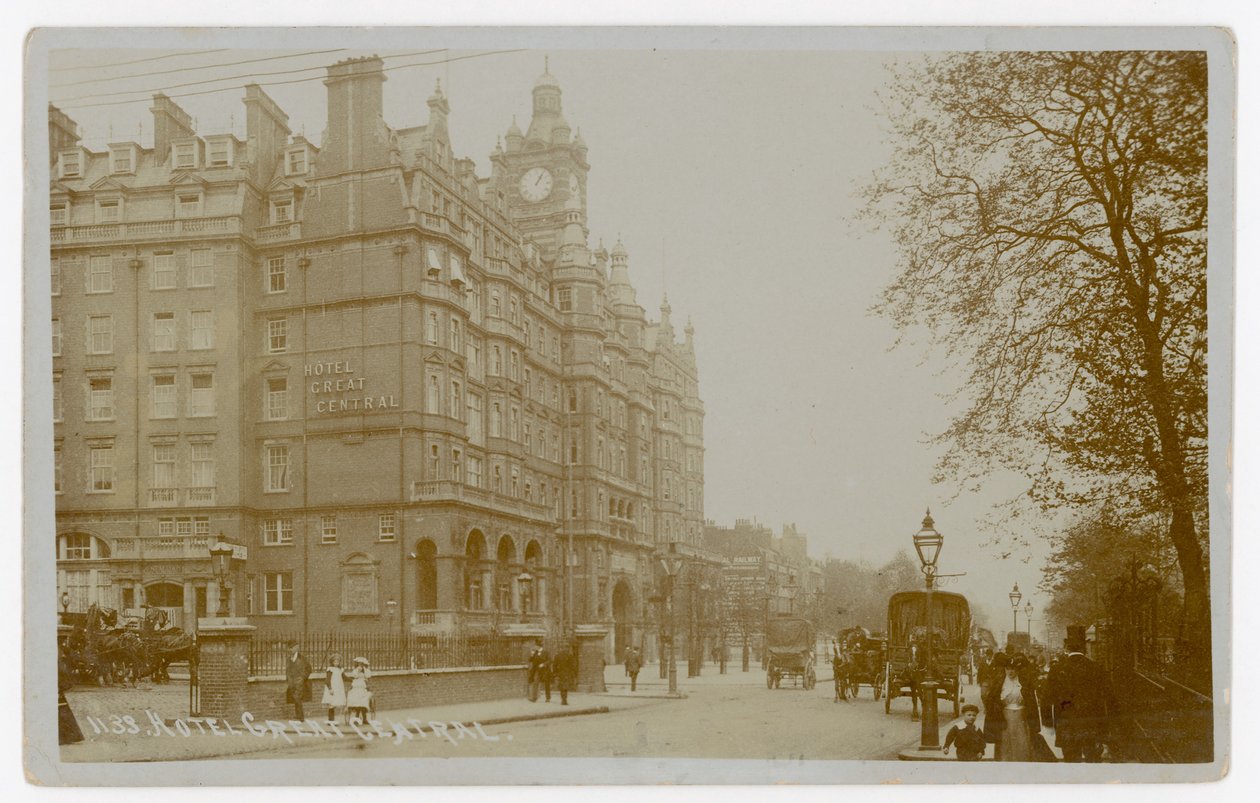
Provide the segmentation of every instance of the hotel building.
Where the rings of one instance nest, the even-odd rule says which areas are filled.
[[[577,624],[607,624],[609,657],[653,639],[662,555],[671,543],[703,547],[703,416],[690,324],[679,339],[666,301],[653,321],[636,301],[627,249],[591,248],[586,224],[587,146],[564,119],[559,83],[546,70],[533,87],[533,115],[525,133],[513,121],[484,178],[455,153],[446,128],[450,107],[440,87],[429,97],[427,125],[397,130],[385,124],[382,60],[374,57],[342,61],[327,68],[327,127],[319,145],[290,132],[287,114],[256,84],[244,87],[246,135],[198,133],[188,114],[164,94],[152,98],[153,142],[113,142],[101,153],[83,147],[75,121],[50,106],[53,344],[58,593],[66,592],[70,609],[162,607],[187,629],[224,602],[262,632],[491,632],[511,623],[532,622],[555,634]],[[208,550],[221,536],[237,546],[230,579],[221,585],[213,574]]]

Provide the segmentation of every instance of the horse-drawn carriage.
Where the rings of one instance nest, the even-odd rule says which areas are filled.
[[[857,697],[861,684],[870,686],[874,699],[878,701],[883,693],[885,673],[885,657],[886,641],[881,635],[872,633],[863,627],[857,626],[838,632],[833,659],[833,670],[836,686],[836,699]]]
[[[72,627],[61,646],[61,660],[70,678],[80,682],[105,683],[129,681],[133,683],[147,677],[158,683],[169,680],[167,668],[170,663],[190,659],[194,645],[193,638],[178,628],[169,626],[165,611],[157,608],[148,608],[143,619],[128,620],[120,618],[117,611],[91,605],[85,613],[62,613],[62,623]]]
[[[814,664],[814,632],[811,623],[805,619],[782,617],[771,618],[767,623],[766,645],[768,654],[766,683],[769,689],[779,688],[783,678],[791,678],[794,682],[798,681],[807,690],[812,690],[816,684],[816,676]]]
[[[896,593],[890,597],[888,605],[888,637],[885,670],[885,713],[890,712],[892,700],[900,696],[911,695],[914,716],[918,716],[919,684],[930,676],[937,681],[937,698],[952,700],[954,717],[959,716],[962,700],[960,666],[964,653],[969,649],[971,634],[971,615],[967,599],[960,594],[938,591],[912,591]],[[931,633],[928,627],[928,596],[931,600]],[[928,641],[931,637],[931,666],[928,665]]]

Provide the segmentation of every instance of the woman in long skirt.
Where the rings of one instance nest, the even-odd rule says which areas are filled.
[[[1005,668],[1005,677],[999,680],[995,678],[985,700],[985,734],[987,740],[995,743],[995,758],[999,761],[1033,761],[1040,760],[1032,740],[1040,737],[1040,720],[1033,679],[1028,662],[1021,655],[1010,661],[1000,652],[995,658],[993,666]]]
[[[326,684],[322,698],[323,705],[327,707],[328,714],[327,721],[332,724],[336,719],[336,712],[340,709],[344,709],[347,705],[347,698],[345,686],[344,673],[341,664],[341,657],[337,654],[333,654],[329,660],[329,664],[326,670]]]

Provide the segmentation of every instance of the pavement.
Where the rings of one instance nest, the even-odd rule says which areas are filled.
[[[636,692],[631,693],[621,665],[606,668],[606,693],[570,693],[568,706],[561,706],[558,692],[553,692],[551,702],[512,698],[490,701],[430,706],[376,712],[376,720],[386,728],[387,736],[365,727],[360,734],[338,722],[339,736],[319,737],[308,724],[274,721],[252,723],[253,733],[241,722],[223,723],[188,717],[188,683],[175,678],[168,684],[142,683],[136,686],[80,687],[66,695],[86,740],[78,744],[61,746],[64,761],[120,761],[187,760],[231,756],[306,744],[313,738],[342,738],[354,741],[382,739],[407,739],[404,730],[414,736],[469,739],[482,732],[478,727],[565,717],[597,715],[663,700],[686,698],[685,690],[670,694],[666,679],[659,679],[657,665],[640,674]],[[687,679],[685,665],[679,665],[678,685],[683,689],[688,684],[720,682],[716,669],[699,678]],[[310,705],[307,713],[329,733],[318,706]],[[435,730],[431,723],[446,725]]]
[[[957,760],[956,751],[952,749],[949,755],[943,754],[940,748],[922,748],[919,740],[917,739],[898,752],[899,760],[916,761],[950,761]],[[1042,726],[1041,734],[1058,758],[1062,761],[1062,751],[1055,746],[1056,733],[1053,727]],[[938,742],[942,744],[951,727],[962,724],[962,717],[947,720],[941,719]],[[981,694],[978,685],[964,685],[963,690],[964,700],[978,703]],[[987,744],[981,761],[995,761],[995,745]],[[977,727],[983,727],[983,717],[977,720]]]

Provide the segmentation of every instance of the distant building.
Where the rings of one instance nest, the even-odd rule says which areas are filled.
[[[558,631],[571,624],[606,624],[612,653],[655,632],[656,557],[672,542],[699,548],[703,540],[703,417],[691,325],[678,340],[667,301],[652,322],[635,300],[627,248],[589,248],[586,221],[587,146],[562,117],[559,83],[546,71],[533,87],[533,118],[525,134],[513,122],[486,178],[475,176],[472,160],[456,158],[447,130],[449,103],[439,86],[429,98],[426,126],[395,130],[385,123],[382,61],[375,57],[342,61],[327,69],[328,124],[320,146],[290,132],[287,116],[257,84],[245,87],[245,137],[195,131],[190,116],[161,93],[153,100],[153,143],[116,142],[100,153],[83,147],[74,120],[50,106],[54,396],[58,591],[68,593],[70,607],[165,607],[183,627],[218,608],[219,597],[263,631],[490,631],[524,620]],[[228,588],[219,588],[207,549],[220,535],[241,546]]]

